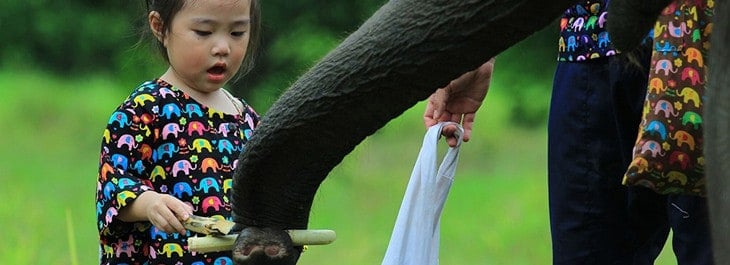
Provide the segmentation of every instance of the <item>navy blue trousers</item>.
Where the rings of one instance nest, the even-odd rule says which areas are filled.
[[[559,62],[555,75],[548,127],[548,177],[550,220],[554,265],[586,264],[590,265],[611,264],[625,265],[632,264],[652,264],[662,249],[671,228],[674,235],[673,247],[679,265],[691,265],[712,264],[712,258],[707,209],[705,198],[690,196],[665,196],[641,187],[626,187],[621,184],[622,178],[632,158],[632,150],[637,136],[647,84],[648,69],[628,63],[623,57],[607,57],[577,63]],[[639,60],[648,64],[647,57]]]

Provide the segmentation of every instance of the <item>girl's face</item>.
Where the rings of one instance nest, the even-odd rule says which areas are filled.
[[[237,73],[245,56],[249,41],[250,21],[250,0],[188,0],[174,17],[167,33],[158,36],[166,47],[170,64],[171,76],[166,76],[166,80],[174,85],[182,85],[200,92],[212,92],[218,90]],[[156,12],[152,12],[150,16],[150,22],[154,30],[153,20]]]

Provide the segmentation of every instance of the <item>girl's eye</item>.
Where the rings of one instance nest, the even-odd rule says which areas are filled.
[[[235,37],[240,37],[242,36],[247,32],[243,31],[234,31],[236,32],[231,32],[231,35]]]
[[[212,33],[208,31],[194,30],[195,33],[200,36],[207,36],[211,34]]]

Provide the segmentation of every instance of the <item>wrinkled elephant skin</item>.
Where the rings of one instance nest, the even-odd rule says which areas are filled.
[[[405,0],[392,0],[383,6],[355,32],[300,78],[269,109],[241,156],[234,179],[232,200],[234,221],[248,227],[268,227],[278,229],[302,229],[307,227],[313,197],[324,178],[357,144],[416,103],[425,99],[435,90],[463,73],[476,68],[490,58],[548,25],[575,1],[563,0],[551,1],[549,5],[539,0],[494,1]],[[273,264],[274,259],[256,264]]]
[[[621,51],[632,51],[639,45],[653,27],[661,11],[672,1],[670,0],[612,0],[608,7],[609,21],[606,25],[612,43],[614,47]],[[609,19],[612,17],[619,17],[622,19]]]
[[[726,1],[716,1],[713,32],[711,37],[712,47],[709,52],[709,79],[706,91],[705,111],[704,112],[706,120],[704,129],[707,188],[713,240],[713,247],[715,258],[715,264],[730,264],[730,254],[727,250],[730,245],[730,189],[730,111],[728,104],[730,100],[730,77],[727,72],[730,67],[730,51],[726,46],[730,41],[730,3]]]

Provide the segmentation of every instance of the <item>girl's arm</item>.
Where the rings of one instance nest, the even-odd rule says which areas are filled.
[[[99,232],[104,235],[124,235],[133,229],[133,222],[148,221],[160,229],[168,233],[180,232],[185,233],[179,220],[186,219],[188,215],[192,213],[192,208],[175,197],[155,192],[152,187],[153,179],[163,177],[155,174],[153,167],[156,146],[153,135],[156,125],[149,120],[155,121],[155,113],[141,104],[136,103],[133,99],[139,97],[145,98],[153,96],[148,91],[136,90],[111,116],[107,125],[102,142],[97,188],[97,216]]]

